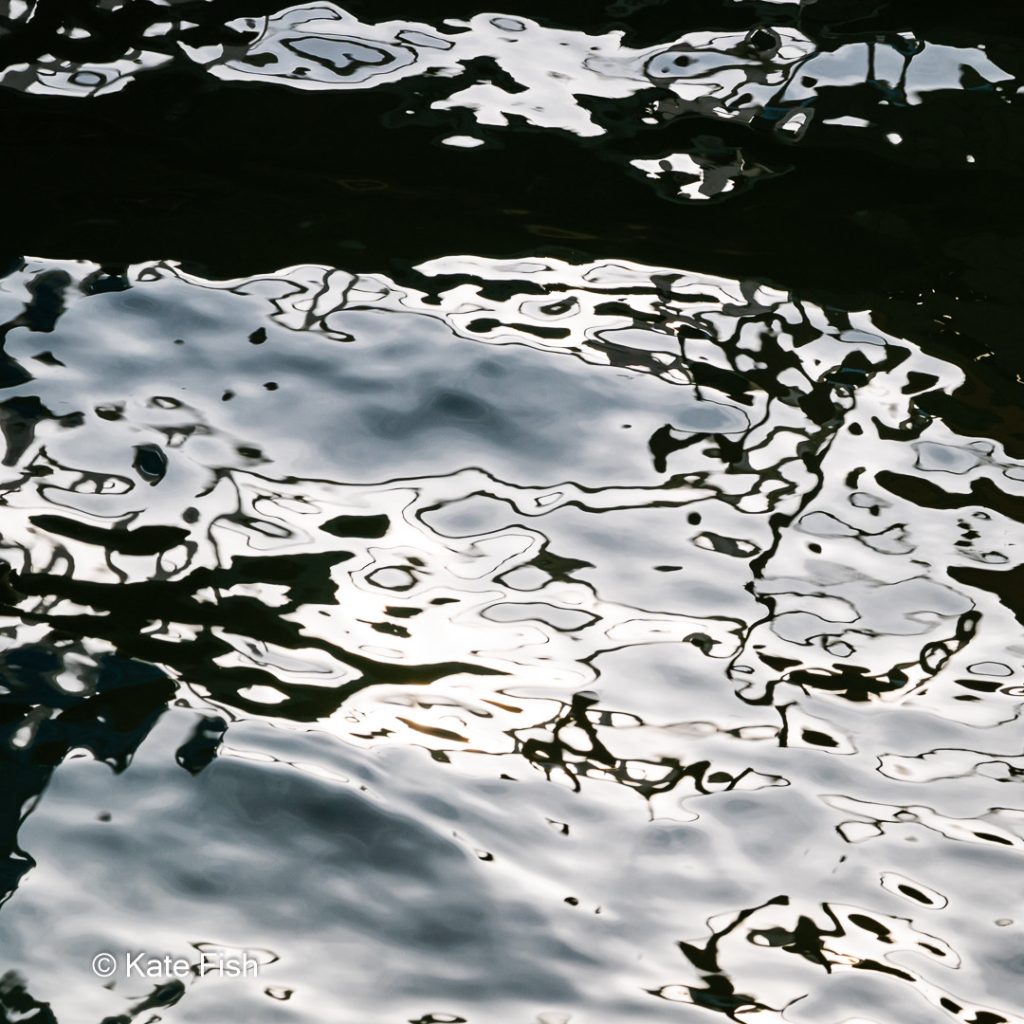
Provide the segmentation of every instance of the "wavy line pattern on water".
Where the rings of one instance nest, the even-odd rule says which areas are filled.
[[[400,97],[388,126],[432,125],[445,145],[466,149],[500,144],[505,130],[557,131],[585,139],[642,137],[643,153],[605,152],[605,156],[666,199],[686,203],[723,199],[793,169],[783,154],[764,150],[764,141],[798,143],[809,131],[825,141],[889,151],[904,144],[908,130],[920,134],[913,159],[946,167],[1002,163],[1006,156],[991,144],[1002,133],[978,128],[1000,118],[999,108],[1016,101],[1022,87],[1015,51],[970,37],[926,40],[897,17],[871,32],[857,19],[818,22],[800,5],[779,5],[767,14],[751,13],[748,27],[730,30],[697,29],[642,45],[622,28],[593,32],[547,25],[521,15],[485,13],[430,22],[364,19],[330,2],[301,4],[256,17],[237,17],[237,7],[213,3],[124,8],[71,15],[17,0],[7,21],[8,38],[0,41],[0,86],[43,96],[97,97],[119,92],[144,73],[194,67],[223,82],[260,84],[309,91],[397,90]],[[966,102],[975,126],[937,147],[930,127],[906,116],[909,109],[950,95]],[[673,143],[658,137],[680,118],[705,122],[712,133],[727,125],[753,127],[763,138],[740,143],[719,134],[697,134]]]
[[[870,312],[828,310],[770,287],[629,262],[454,256],[425,263],[406,282],[309,265],[230,281],[206,280],[164,261],[117,272],[88,263],[30,259],[2,279],[3,558],[0,836],[3,952],[20,973],[0,982],[0,1007],[24,1014],[49,1002],[60,1019],[129,1019],[182,1002],[183,1019],[272,1019],[282,998],[298,1020],[678,1020],[683,1011],[806,1020],[886,1019],[1014,1022],[1017,960],[1003,939],[1010,914],[992,874],[1014,872],[1024,843],[1024,810],[1014,807],[1024,657],[1016,583],[1024,466],[993,440],[956,432],[933,410],[965,383],[964,371],[881,329]],[[96,948],[139,947],[141,933],[156,952],[250,947],[268,958],[263,980],[106,990],[86,970]]]

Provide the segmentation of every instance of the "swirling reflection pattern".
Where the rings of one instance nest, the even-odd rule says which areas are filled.
[[[983,43],[962,38],[928,42],[904,27],[864,32],[855,18],[805,26],[802,5],[777,4],[766,13],[752,7],[746,30],[695,30],[640,46],[623,28],[597,33],[548,25],[518,15],[490,13],[428,22],[364,19],[330,2],[305,3],[260,16],[238,17],[236,6],[217,3],[97,7],[88,14],[53,3],[16,0],[5,23],[10,37],[0,47],[0,85],[33,94],[88,97],[120,92],[141,74],[177,67],[198,68],[220,80],[311,90],[396,89],[399,94],[391,125],[435,125],[444,144],[467,148],[499,143],[502,131],[523,129],[567,132],[579,138],[648,136],[680,118],[697,119],[713,130],[729,125],[750,126],[777,142],[797,143],[809,132],[886,150],[903,145],[904,134],[893,127],[892,111],[926,104],[937,94],[962,94],[981,118],[1020,95],[1019,74],[1012,53],[991,55]],[[675,202],[720,200],[792,168],[777,155],[765,158],[756,144],[739,146],[717,134],[700,134],[670,147],[652,140],[641,155],[615,157],[627,172]],[[962,167],[977,161],[979,146],[990,161],[1001,159],[978,132],[939,153],[922,137],[920,160]]]
[[[504,967],[489,998],[509,1019],[599,1005],[605,1021],[657,1019],[684,1003],[703,1011],[809,1020],[897,1005],[914,1021],[932,1012],[975,1024],[1020,1021],[990,926],[1002,905],[964,856],[1010,872],[1024,846],[1024,810],[1010,806],[1023,759],[1017,734],[1024,662],[1013,577],[1024,467],[992,440],[959,435],[929,409],[964,383],[963,371],[884,331],[868,311],[838,312],[763,285],[629,263],[451,257],[421,265],[403,281],[309,265],[232,281],[208,281],[165,261],[122,268],[29,259],[2,279],[3,399],[2,757],[9,782],[0,799],[0,886],[9,898],[41,856],[22,832],[36,828],[48,862],[61,863],[61,808],[76,807],[74,762],[98,760],[125,774],[131,819],[163,836],[142,793],[163,758],[163,722],[193,723],[172,760],[212,788],[191,812],[196,849],[212,807],[231,808],[255,762],[309,773],[329,793],[362,780],[348,812],[366,834],[397,835],[385,815],[411,813],[416,832],[394,841],[433,850],[441,873],[465,849],[490,875],[459,898],[524,909],[517,891],[545,893],[556,876],[590,893],[566,893],[559,913],[608,906],[615,928],[591,934],[535,908],[525,930],[553,928],[550,975],[526,1001],[506,943]],[[422,1006],[426,992],[484,1014],[455,977],[403,988],[418,1019],[459,1019]],[[310,991],[325,983],[294,965],[305,939],[284,922],[260,934]],[[352,850],[349,868],[383,891],[416,884]],[[331,799],[298,791],[290,797],[312,843]],[[13,975],[0,986],[0,1007],[40,1007]],[[628,837],[601,868],[595,821]],[[383,954],[413,956],[382,924],[364,921]],[[4,915],[47,914],[27,884]],[[615,977],[614,993],[585,995],[590,971]],[[181,999],[178,988],[136,1004],[130,1015]],[[695,880],[685,914],[664,894]],[[348,1021],[374,1013],[353,989]],[[623,944],[651,958],[636,972]],[[185,904],[207,890],[181,881]],[[574,843],[571,859],[547,844]],[[25,818],[47,785],[55,791]]]

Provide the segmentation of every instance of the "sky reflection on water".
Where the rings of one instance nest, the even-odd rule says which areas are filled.
[[[1020,29],[1000,13],[947,4],[731,2],[672,5],[644,0],[483,13],[457,0],[430,17],[389,4],[16,2],[0,22],[0,111],[11,152],[0,185],[10,195],[0,299],[0,1022],[294,1021],[575,1024],[767,1019],[790,1022],[1022,1024],[1016,868],[1024,845],[1019,718],[1024,692],[1020,546],[1024,463],[1018,347]],[[97,979],[89,966],[97,951],[257,956],[260,978]]]
[[[329,1004],[338,1020],[416,1019],[426,1008],[523,1020],[546,1010],[610,1020],[659,1019],[677,1004],[817,1020],[825,1003],[863,1015],[872,1004],[954,1012],[966,1020],[1018,1020],[997,948],[1006,901],[985,879],[1012,866],[1024,842],[1024,818],[995,787],[1015,774],[1022,657],[1015,617],[986,583],[1012,562],[1019,524],[976,497],[983,485],[1009,499],[1020,490],[1024,466],[991,441],[959,435],[922,408],[927,394],[960,388],[964,372],[879,329],[868,313],[839,314],[765,287],[637,264],[451,258],[419,268],[429,291],[316,266],[218,283],[154,262],[115,278],[88,264],[33,260],[5,278],[5,687],[9,819],[46,787],[44,800],[8,842],[4,948],[30,979],[55,948],[79,951],[63,974],[70,1003],[47,991],[58,1014],[110,1013],[126,995],[89,983],[86,949],[149,944],[178,953],[204,942],[273,951],[265,974],[309,1020]],[[204,982],[175,994],[189,1014],[273,1015],[252,980]],[[948,498],[924,507],[913,498],[922,485]]]

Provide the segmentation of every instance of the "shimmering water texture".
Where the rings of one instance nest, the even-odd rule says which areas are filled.
[[[0,39],[0,87],[45,96],[95,97],[113,94],[154,71],[188,67],[222,83],[249,83],[320,92],[398,91],[404,105],[390,114],[390,127],[434,126],[440,143],[454,147],[500,146],[504,131],[553,131],[587,139],[664,129],[672,121],[702,119],[715,134],[728,125],[753,127],[773,142],[796,143],[810,130],[847,136],[863,135],[886,150],[904,143],[902,131],[891,129],[895,112],[955,93],[985,94],[1006,104],[1020,94],[1019,49],[963,39],[947,31],[927,42],[911,29],[861,30],[871,12],[840,18],[842,33],[829,24],[803,25],[804,4],[791,0],[731,4],[747,25],[733,29],[697,28],[666,39],[663,26],[633,35],[623,27],[590,30],[547,25],[520,15],[484,13],[425,22],[361,16],[329,2],[298,5],[256,16],[237,16],[239,7],[227,3],[99,4],[87,14],[58,2],[38,6],[13,0],[6,51]],[[687,203],[721,199],[793,169],[785,155],[713,134],[692,134],[672,148],[654,134],[642,155],[610,151],[603,155],[668,199]],[[925,159],[960,166],[976,161],[979,147],[989,159],[1001,159],[990,137],[965,121],[963,131]],[[658,3],[619,1],[608,14],[623,16]]]
[[[869,312],[840,313],[766,286],[631,262],[446,257],[422,265],[404,281],[310,265],[229,281],[206,280],[166,261],[116,268],[28,259],[2,278],[2,630],[0,867],[4,1021],[618,1022],[712,1020],[1021,1022],[1018,875],[1024,840],[1024,813],[1013,789],[1024,769],[1018,718],[1024,690],[1018,571],[1024,465],[996,441],[955,430],[935,411],[965,383],[963,370],[882,329]],[[209,949],[249,950],[265,964],[260,978],[100,982],[88,967],[98,949],[193,956]]]
[[[0,294],[0,1024],[296,1021],[306,1024],[602,1024],[774,1020],[798,1024],[1023,1024],[1021,898],[1024,658],[1021,540],[1024,450],[1019,394],[1022,43],[1011,6],[844,0],[608,0],[482,12],[469,2],[281,5],[279,0],[10,0],[0,13],[0,190],[6,199]],[[90,964],[99,951],[182,957],[197,967],[187,978],[96,978]],[[201,976],[203,955],[255,957],[259,977]]]

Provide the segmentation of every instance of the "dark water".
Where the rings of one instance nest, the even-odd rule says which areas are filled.
[[[1012,5],[865,0],[531,3],[487,13],[465,3],[276,6],[271,0],[10,1],[0,22],[0,116],[4,130],[0,388],[0,1021],[597,1024],[733,1021],[1021,1024],[1022,943],[1024,616],[1024,427],[1019,336],[1024,22]],[[185,957],[188,976],[130,977],[123,956]],[[204,973],[204,955],[257,961],[258,978]],[[112,978],[93,972],[98,952],[118,958]]]

